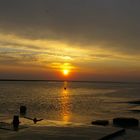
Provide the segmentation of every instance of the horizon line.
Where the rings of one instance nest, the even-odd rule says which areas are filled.
[[[66,82],[64,81],[69,82],[81,82],[85,83],[83,82],[87,83],[85,82],[90,83],[133,83],[140,84],[140,81],[113,81],[107,80],[109,81],[105,80],[98,80],[100,81],[96,80],[51,80],[43,79],[45,80],[41,79],[0,79],[0,81],[20,81],[18,82],[23,81],[31,82],[29,81],[36,82]]]

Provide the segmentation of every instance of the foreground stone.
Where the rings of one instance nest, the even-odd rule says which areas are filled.
[[[100,125],[105,126],[109,125],[109,121],[107,120],[98,120],[91,122],[93,125]]]
[[[113,123],[115,126],[128,127],[134,127],[139,125],[139,120],[138,120],[134,118],[125,118],[121,117],[119,118],[115,118],[113,119]]]

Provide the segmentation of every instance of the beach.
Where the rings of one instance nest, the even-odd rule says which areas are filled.
[[[44,139],[53,140],[63,139],[66,140],[102,140],[106,139],[119,140],[126,140],[124,139],[131,140],[139,140],[140,134],[140,129],[138,128],[134,130],[135,129],[125,129],[117,127],[109,126],[106,127],[93,125],[87,125],[89,126],[82,124],[67,123],[57,121],[45,120],[36,124],[34,124],[28,120],[21,118],[21,124],[18,131],[13,131],[11,126],[11,130],[8,130],[0,129],[0,139],[3,140],[27,140],[31,139],[38,140],[46,140]],[[113,134],[117,132],[117,136]],[[111,137],[107,137],[111,135]]]

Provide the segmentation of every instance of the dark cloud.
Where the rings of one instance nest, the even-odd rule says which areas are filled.
[[[111,49],[119,51],[124,53],[135,54],[140,54],[140,43],[139,39],[140,33],[140,15],[139,17],[140,9],[140,0],[78,0],[31,0],[27,1],[23,0],[0,0],[0,32],[5,33],[17,34],[28,38],[37,39],[46,39],[63,40],[69,43],[77,43],[84,47],[87,45],[91,46],[96,46],[107,49]]]

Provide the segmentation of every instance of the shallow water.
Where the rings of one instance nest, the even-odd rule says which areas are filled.
[[[19,109],[20,105],[27,105],[27,116],[33,117],[37,117],[45,119],[58,121],[69,122],[76,122],[89,123],[94,120],[99,119],[111,119],[114,117],[122,116],[127,117],[134,117],[140,119],[140,113],[132,112],[129,110],[135,109],[136,105],[129,104],[124,102],[135,100],[140,100],[140,84],[112,83],[97,83],[75,82],[36,82],[14,81],[16,82],[10,81],[0,81],[0,117],[1,121],[4,117],[12,116],[19,113]],[[63,89],[67,86],[67,90]]]

